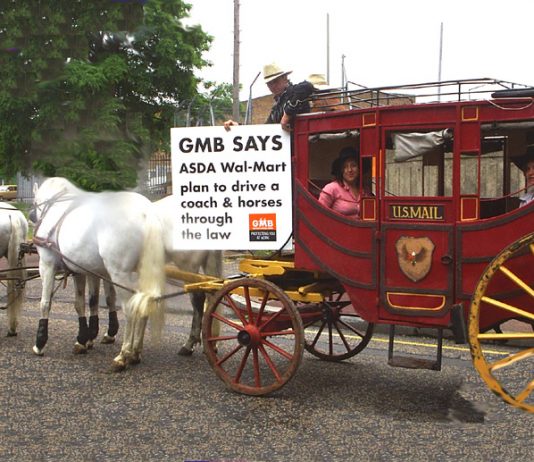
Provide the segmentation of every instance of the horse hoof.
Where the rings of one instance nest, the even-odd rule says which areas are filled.
[[[15,331],[8,330],[7,335],[7,337],[14,337],[18,335],[19,334]]]
[[[94,344],[93,340],[89,340],[86,345],[87,350],[92,350],[94,348]]]
[[[106,334],[105,334],[101,341],[102,344],[111,344],[115,343],[115,339],[114,335],[113,337]]]
[[[130,365],[134,366],[139,364],[141,361],[141,360],[140,356],[133,356],[135,357],[130,357],[127,359],[127,363]]]
[[[192,356],[193,352],[193,350],[188,348],[184,346],[179,350],[178,355],[183,356]]]
[[[73,349],[73,353],[76,354],[86,354],[87,352],[87,347],[77,342],[76,342]]]
[[[38,356],[43,356],[44,354],[44,349],[40,349],[36,346],[34,345],[32,349],[33,353]]]
[[[121,372],[125,370],[126,369],[126,365],[124,362],[120,361],[116,361],[114,360],[111,368],[112,372]]]

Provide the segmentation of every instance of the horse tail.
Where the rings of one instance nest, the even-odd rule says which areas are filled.
[[[145,223],[145,229],[143,246],[138,267],[138,292],[131,297],[129,301],[130,311],[132,314],[134,324],[140,319],[148,317],[151,323],[151,329],[155,341],[160,339],[164,323],[165,304],[161,297],[164,295],[166,278],[164,269],[165,261],[163,234],[162,226],[160,221],[154,213],[150,213],[146,218]]]
[[[28,224],[21,211],[16,210],[10,217],[11,225],[11,233],[8,246],[8,264],[9,268],[14,270],[9,272],[8,276],[7,287],[8,298],[7,305],[9,333],[16,334],[18,315],[20,314],[24,298],[25,288],[26,271],[23,267],[24,263],[19,260],[20,246],[27,239]]]

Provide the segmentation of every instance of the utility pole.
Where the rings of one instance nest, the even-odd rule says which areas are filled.
[[[438,74],[438,82],[441,83],[442,77],[442,62],[443,40],[443,22],[441,22],[440,29],[439,51],[439,55]],[[439,85],[438,88],[438,101],[441,101],[441,85]]]
[[[329,17],[329,13],[327,13],[326,18],[326,69],[327,67],[326,74],[326,79],[328,84],[330,84],[330,38]]]
[[[239,76],[239,52],[240,48],[239,33],[240,33],[239,26],[239,0],[234,0],[234,31],[233,64],[233,90],[232,92],[233,102],[232,119],[237,122],[240,122],[240,110],[239,91],[240,87]]]

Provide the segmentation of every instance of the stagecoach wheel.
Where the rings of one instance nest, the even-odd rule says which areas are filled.
[[[473,295],[469,317],[469,342],[474,365],[481,377],[492,391],[508,403],[527,411],[534,413],[534,379],[532,372],[534,368],[534,334],[532,328],[534,321],[534,274],[532,270],[534,262],[534,232],[520,239],[503,250],[487,267],[481,276]],[[490,349],[482,350],[482,341],[494,341],[505,342],[501,348],[509,353],[505,356],[493,354]],[[484,332],[488,319],[515,319],[501,325],[502,333],[492,333]],[[529,371],[526,379],[520,380],[525,371]]]
[[[340,300],[342,294],[338,294],[336,301],[324,301],[320,306],[320,320],[311,313],[309,317],[306,311],[302,312],[305,336],[305,349],[314,356],[327,361],[341,361],[354,356],[362,351],[368,344],[373,334],[374,324],[364,320],[355,313],[350,302]]]
[[[204,350],[209,362],[219,377],[234,391],[250,395],[264,395],[279,389],[287,383],[295,373],[299,365],[303,354],[304,340],[302,321],[293,303],[285,293],[273,283],[262,279],[243,278],[226,283],[215,295],[213,303],[209,306],[204,315],[202,330]],[[219,333],[214,326],[214,320],[219,320]]]

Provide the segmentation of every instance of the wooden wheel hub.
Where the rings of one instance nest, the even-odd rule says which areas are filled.
[[[249,324],[242,330],[237,334],[237,340],[241,345],[246,346],[257,347],[261,342],[261,337],[259,329],[256,326]]]

